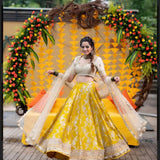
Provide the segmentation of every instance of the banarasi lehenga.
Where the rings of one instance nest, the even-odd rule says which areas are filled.
[[[141,118],[117,87],[115,83],[111,81],[111,77],[107,76],[106,75],[102,59],[98,56],[94,56],[93,62],[94,66],[94,73],[91,69],[91,65],[88,63],[84,63],[81,56],[77,56],[64,74],[59,74],[59,76],[54,79],[52,85],[40,101],[35,106],[28,110],[26,114],[19,120],[19,124],[24,131],[26,143],[34,146],[43,153],[52,158],[55,157],[64,160],[70,159],[71,160],[106,160],[119,158],[131,150],[130,149],[125,137],[114,124],[108,112],[108,106],[103,104],[102,99],[106,92],[106,91],[110,94],[119,113],[129,133],[137,140],[140,138],[145,129],[146,121]],[[105,89],[97,90],[97,84],[101,85],[98,81],[76,83],[73,87],[68,97],[63,105],[59,108],[54,108],[58,95],[70,74],[75,74],[76,76],[83,75],[91,76],[95,78],[98,72],[106,88]],[[52,115],[50,114],[52,110]]]

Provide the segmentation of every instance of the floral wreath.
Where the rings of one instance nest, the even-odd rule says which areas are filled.
[[[10,46],[8,50],[10,51],[9,55],[7,58],[7,68],[3,75],[4,79],[3,83],[4,88],[3,89],[4,94],[3,95],[3,101],[10,97],[13,97],[13,99],[16,105],[18,112],[18,114],[25,114],[23,113],[27,111],[26,102],[26,98],[29,98],[30,96],[25,84],[26,77],[28,73],[29,64],[27,60],[27,57],[32,55],[33,54],[34,58],[39,62],[39,58],[36,52],[34,51],[33,46],[38,40],[41,40],[41,36],[47,46],[48,41],[47,37],[50,39],[53,44],[55,44],[55,41],[51,34],[50,34],[47,29],[51,24],[53,27],[53,20],[49,20],[48,15],[44,16],[43,15],[42,13],[35,15],[35,11],[33,11],[31,17],[24,21],[24,24],[20,31],[14,36],[11,38],[13,39]],[[30,58],[33,69],[35,68],[35,64],[34,59]],[[39,11],[43,13],[43,10]]]
[[[10,53],[7,59],[7,68],[3,75],[4,77],[4,86],[3,90],[4,94],[4,101],[9,97],[13,97],[13,99],[16,105],[17,110],[16,110],[19,115],[23,115],[27,111],[26,102],[26,98],[29,98],[30,96],[25,84],[26,77],[28,73],[29,64],[27,60],[27,56],[33,54],[35,59],[39,62],[39,58],[36,52],[34,51],[33,46],[42,37],[46,45],[48,41],[47,38],[48,37],[54,45],[55,41],[51,34],[46,30],[51,24],[53,27],[53,20],[48,19],[48,15],[44,16],[42,13],[35,15],[35,12],[33,10],[31,17],[25,20],[23,27],[16,35],[12,37],[13,39],[9,48]],[[157,46],[155,41],[153,41],[153,38],[148,36],[144,26],[140,22],[132,13],[132,11],[129,12],[124,10],[123,11],[121,7],[117,7],[110,4],[110,7],[106,14],[99,18],[107,25],[114,28],[117,34],[117,42],[119,43],[123,41],[129,40],[130,47],[129,50],[129,54],[127,58],[125,63],[129,63],[131,69],[134,61],[136,60],[140,66],[143,78],[146,77],[147,79],[151,76],[154,76],[154,78],[157,78]],[[31,64],[33,68],[35,68],[35,64],[33,59],[31,57]]]

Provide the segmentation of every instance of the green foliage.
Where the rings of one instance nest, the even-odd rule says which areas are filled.
[[[138,51],[136,50],[132,52],[131,52],[126,59],[125,64],[129,62],[129,65],[131,69],[132,67],[133,61],[134,61],[138,53]]]
[[[146,24],[145,23],[141,29],[141,34],[145,36],[150,35],[148,36],[153,36],[153,32],[152,31],[149,27],[148,29]]]
[[[112,13],[112,14],[116,13],[117,7],[118,6],[116,6],[111,2],[109,5],[108,13]]]
[[[142,65],[142,69],[143,75],[142,73],[142,78],[147,77],[148,77],[153,73],[152,70],[152,63],[150,62],[146,62],[148,63],[143,63]]]

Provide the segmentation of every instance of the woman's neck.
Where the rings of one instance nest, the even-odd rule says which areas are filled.
[[[89,55],[83,55],[84,59],[90,59],[91,58],[91,54],[87,54]]]

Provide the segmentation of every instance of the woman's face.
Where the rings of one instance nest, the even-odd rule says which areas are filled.
[[[90,44],[86,41],[87,42],[82,42],[81,47],[82,54],[83,52],[85,56],[86,54],[86,56],[91,53],[91,52],[93,49]]]

